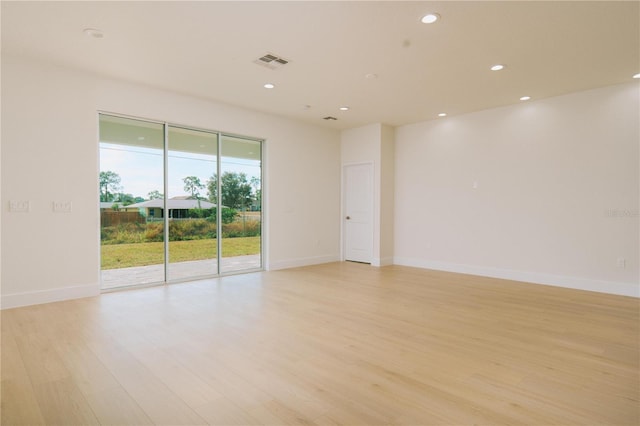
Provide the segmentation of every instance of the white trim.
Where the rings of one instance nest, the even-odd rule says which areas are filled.
[[[382,258],[373,258],[371,265],[376,267],[389,266],[394,264],[394,258],[392,257],[386,257]]]
[[[437,261],[432,261],[412,258],[394,257],[394,264],[421,268],[497,278],[567,288],[626,296],[640,298],[640,284],[597,280],[533,272],[494,268],[470,265],[459,264]]]
[[[269,263],[268,271],[300,267],[321,264],[325,263],[338,262],[340,261],[340,255],[327,255],[325,256],[319,256],[303,258],[286,260]]]
[[[96,283],[84,285],[29,292],[9,294],[0,296],[0,309],[7,309],[19,307],[60,301],[87,297],[100,296],[100,283]]]

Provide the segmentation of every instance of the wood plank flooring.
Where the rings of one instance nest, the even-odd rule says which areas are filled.
[[[97,297],[2,311],[1,420],[3,425],[71,424],[272,425],[514,425],[640,425],[639,327],[640,312],[638,299],[397,266],[378,268],[352,263],[334,263],[107,294]]]

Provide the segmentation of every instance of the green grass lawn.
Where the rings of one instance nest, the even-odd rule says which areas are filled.
[[[163,242],[152,242],[150,243],[115,244],[101,246],[101,263],[102,269],[111,269],[150,265],[163,263]],[[203,240],[175,241],[169,243],[169,262],[175,262],[210,259],[217,257],[217,239],[201,239]],[[260,254],[260,237],[240,237],[236,238],[226,238],[222,240],[222,257],[230,257],[256,254]]]

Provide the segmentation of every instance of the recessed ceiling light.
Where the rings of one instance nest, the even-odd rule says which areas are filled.
[[[637,74],[633,75],[634,80],[635,79],[639,79],[640,77],[640,73],[635,73]]]
[[[271,89],[275,88],[275,85],[270,83],[265,83],[263,87],[267,89]]]
[[[342,111],[348,111],[350,108],[348,106],[345,106],[338,108]]]
[[[427,14],[421,18],[421,22],[426,24],[430,24],[434,23],[439,20],[440,16],[439,14],[435,13],[430,13],[428,14]]]
[[[443,117],[447,116],[447,114],[443,112],[444,113],[439,113],[438,115],[439,117]]]
[[[373,73],[369,73],[365,75],[365,78],[370,79],[376,79],[378,78],[378,74]]]
[[[522,101],[526,101],[531,99],[531,97],[529,96],[522,96],[524,97],[520,97],[521,102]]]
[[[104,36],[103,32],[97,29],[91,28],[87,28],[83,30],[83,33],[87,36],[94,38],[103,38]]]
[[[503,70],[506,66],[501,64],[498,64],[494,65],[490,68],[492,71],[496,71]]]

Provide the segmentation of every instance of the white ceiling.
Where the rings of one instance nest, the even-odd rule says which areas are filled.
[[[235,2],[18,2],[2,1],[2,53],[44,60],[105,75],[340,129],[375,123],[399,125],[437,118],[439,112],[448,112],[448,116],[520,102],[519,97],[529,94],[532,100],[597,87],[632,81],[631,77],[640,71],[640,2],[551,2],[361,1]],[[271,70],[252,62],[269,51],[292,61],[281,69]],[[429,26],[419,20],[427,12],[439,12],[442,20]],[[102,29],[105,38],[95,39],[82,34],[84,28]],[[492,72],[488,67],[499,62],[508,65],[504,71]],[[275,90],[262,88],[267,81],[276,85]],[[335,116],[338,121],[323,121],[324,116]],[[350,111],[338,111],[344,105],[351,107]],[[365,78],[365,74],[376,74],[378,78]]]

